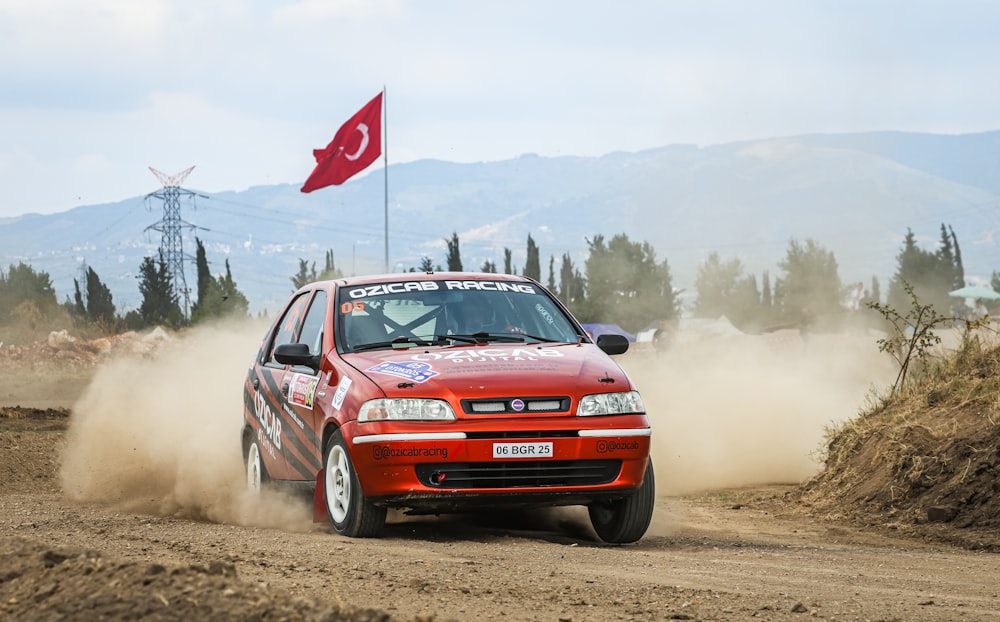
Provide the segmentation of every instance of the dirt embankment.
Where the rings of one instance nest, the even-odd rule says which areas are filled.
[[[1000,552],[1000,349],[984,336],[967,341],[956,354],[936,362],[919,382],[910,386],[894,399],[884,399],[838,428],[829,441],[825,468],[801,488],[794,498],[805,508],[828,519],[846,521],[858,525],[888,529],[926,540],[947,542],[969,548]]]

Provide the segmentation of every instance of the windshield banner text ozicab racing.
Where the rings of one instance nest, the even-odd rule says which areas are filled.
[[[400,294],[408,292],[431,291],[486,291],[534,294],[538,293],[537,289],[531,284],[500,281],[458,280],[447,280],[445,281],[409,281],[370,285],[354,288],[348,291],[348,296],[352,299],[356,299],[389,294]]]

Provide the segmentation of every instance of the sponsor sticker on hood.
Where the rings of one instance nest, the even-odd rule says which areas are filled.
[[[429,363],[418,361],[387,361],[366,369],[367,372],[383,374],[397,377],[414,382],[422,383],[438,375],[438,372],[434,371]]]
[[[555,348],[503,347],[476,347],[455,349],[451,351],[425,352],[415,353],[410,357],[415,361],[433,361],[442,372],[453,373],[519,372],[532,373],[553,371],[563,364],[565,359],[563,352]]]

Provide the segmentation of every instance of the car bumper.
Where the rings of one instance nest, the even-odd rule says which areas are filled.
[[[392,507],[455,509],[466,506],[503,504],[518,505],[580,504],[604,497],[619,497],[641,486],[648,460],[651,431],[644,415],[622,415],[557,421],[551,419],[519,420],[516,433],[511,431],[510,421],[442,424],[420,424],[396,422],[353,423],[346,428],[352,459],[366,498]]]

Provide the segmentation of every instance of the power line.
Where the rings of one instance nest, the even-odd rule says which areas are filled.
[[[194,229],[199,227],[182,219],[180,212],[180,196],[190,197],[193,204],[196,193],[179,187],[195,167],[191,167],[172,176],[167,175],[149,166],[150,171],[164,184],[161,190],[146,195],[147,205],[150,197],[160,199],[163,203],[163,216],[160,221],[149,226],[145,230],[153,230],[161,233],[160,253],[172,276],[175,290],[183,295],[185,317],[188,316],[190,305],[190,291],[186,284],[183,261],[192,257],[184,255],[182,228]]]

